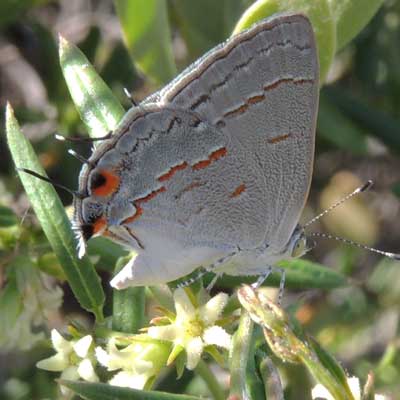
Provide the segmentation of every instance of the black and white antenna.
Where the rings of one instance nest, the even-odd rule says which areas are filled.
[[[33,176],[41,180],[49,183],[56,187],[58,187],[63,190],[69,193],[74,197],[82,199],[84,196],[83,194],[77,191],[75,191],[61,184],[56,182],[53,180],[34,171],[26,168],[21,168],[17,167],[16,169],[17,171],[21,171],[28,174]]]
[[[396,260],[400,260],[400,254],[389,252],[384,251],[365,245],[356,242],[352,240],[348,239],[325,233],[317,232],[313,232],[306,236],[318,238],[331,239],[350,245],[379,254],[392,259]],[[371,188],[373,184],[373,180],[368,180],[368,181],[356,189],[352,192],[340,199],[325,210],[313,218],[303,226],[304,229],[311,225],[324,216],[354,196],[359,194],[365,192]]]
[[[312,224],[345,202],[350,199],[354,196],[364,192],[368,190],[372,187],[373,183],[373,180],[369,180],[361,186],[357,188],[352,192],[343,197],[326,209],[306,223],[303,227],[304,229]]]
[[[105,135],[101,137],[94,138],[88,137],[68,137],[61,135],[57,133],[55,135],[55,139],[61,141],[65,142],[86,143],[90,143],[98,141],[109,140],[112,136],[112,130]]]

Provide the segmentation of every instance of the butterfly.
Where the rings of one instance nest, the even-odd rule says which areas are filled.
[[[186,69],[168,85],[128,111],[112,135],[95,148],[87,163],[83,166],[79,178],[79,195],[74,198],[74,226],[79,235],[80,257],[84,254],[87,241],[92,237],[104,236],[136,252],[136,256],[110,281],[115,288],[163,283],[185,276],[199,267],[233,275],[261,275],[279,260],[301,255],[307,246],[304,230],[298,223],[308,195],[312,175],[319,86],[319,65],[313,29],[306,16],[298,14],[281,14],[263,20],[212,49]]]

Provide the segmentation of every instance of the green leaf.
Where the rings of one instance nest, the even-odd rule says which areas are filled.
[[[60,384],[74,391],[75,393],[88,400],[202,400],[198,397],[190,396],[186,395],[172,394],[154,391],[144,391],[114,386],[108,384],[96,383],[88,383],[80,381],[68,381],[60,380]]]
[[[331,8],[337,22],[337,48],[340,49],[343,47],[359,33],[376,13],[385,0],[331,0],[330,3]]]
[[[195,373],[199,375],[203,380],[206,384],[208,389],[212,395],[214,400],[222,400],[226,399],[224,391],[218,381],[214,373],[210,369],[207,363],[202,360],[201,359],[195,369]]]
[[[243,310],[241,316],[239,326],[235,334],[234,334],[230,351],[230,356],[229,363],[231,387],[230,388],[230,397],[235,398],[242,398],[251,399],[248,386],[247,385],[247,367],[249,360],[252,355],[253,351],[251,347],[252,341],[252,337],[254,325],[248,313]]]
[[[302,259],[293,259],[289,260],[280,261],[277,265],[285,270],[286,274],[285,287],[300,289],[316,288],[325,289],[331,289],[347,285],[347,278],[340,273],[316,263]],[[234,276],[224,275],[224,277],[218,281],[218,286],[228,288],[235,287],[241,283],[255,283],[256,277]],[[281,279],[281,274],[277,272],[273,272],[264,283],[265,286],[273,286],[278,287]]]
[[[255,353],[256,347],[256,334],[257,330],[261,330],[256,325],[255,332],[251,335],[250,352],[248,362],[246,368],[246,385],[249,395],[249,399],[259,400],[263,399],[265,393],[265,389],[264,384],[257,371]]]
[[[0,205],[0,226],[1,228],[13,226],[18,225],[19,221],[17,217],[13,211],[10,208],[3,206]]]
[[[346,390],[350,392],[350,390],[348,386],[346,374],[341,366],[332,355],[322,348],[316,340],[311,337],[310,336],[308,341],[311,347],[314,351],[317,356],[319,361],[335,378],[342,386],[346,388]]]
[[[338,147],[351,152],[357,155],[367,155],[367,138],[365,132],[342,112],[326,97],[322,90],[320,100],[318,118],[318,134],[327,141]]]
[[[400,137],[399,133],[400,120],[367,104],[366,102],[350,93],[350,91],[331,86],[325,88],[324,92],[329,100],[339,108],[343,113],[356,122],[367,129],[369,133],[375,136],[391,149],[393,151],[400,152]]]
[[[307,14],[312,23],[316,38],[319,56],[320,68],[320,82],[323,83],[332,62],[336,49],[336,28],[335,21],[331,12],[329,0],[320,0],[316,1],[304,0],[289,0],[285,1],[277,0],[258,0],[247,9],[238,22],[233,32],[234,35],[244,29],[249,28],[252,24],[275,13],[282,12],[297,12]]]
[[[137,333],[139,329],[143,327],[145,316],[145,287],[133,287],[120,290],[113,290],[113,310],[112,325],[114,330],[127,333]],[[116,267],[116,272],[120,271],[132,257],[132,255],[128,256],[122,257],[118,260]]]
[[[348,285],[347,279],[344,275],[319,264],[303,259],[292,259],[281,261],[277,264],[280,267],[284,268],[287,273],[286,282],[288,287],[312,288],[331,289]],[[276,283],[278,277],[280,280],[280,274],[276,273],[271,276],[271,281],[275,275]]]
[[[113,131],[125,113],[125,111],[111,91],[98,74],[82,52],[75,46],[60,36],[59,41],[59,54],[61,67],[72,98],[78,110],[82,120],[85,124],[91,137],[101,137]]]
[[[259,370],[264,383],[266,400],[280,399],[284,399],[283,389],[278,369],[275,366],[272,361],[268,356],[264,356],[263,360],[260,363]]]
[[[230,34],[236,22],[244,8],[243,0],[219,0],[217,4],[214,0],[189,1],[185,0],[175,0],[170,2],[173,19],[185,41],[191,59],[197,58],[214,46],[226,39]]]
[[[96,267],[113,273],[116,263],[120,257],[126,256],[128,252],[123,247],[107,238],[103,237],[95,237],[90,240],[87,244],[87,251],[89,255],[100,257],[100,258],[96,263]]]
[[[98,276],[94,268],[87,258],[81,260],[77,259],[76,242],[68,217],[60,200],[52,185],[28,174],[23,172],[19,172],[22,183],[44,231],[62,267],[76,298],[85,309],[93,312],[98,320],[103,320],[102,308],[104,301],[104,293]],[[6,130],[8,143],[14,163],[17,167],[30,169],[42,175],[46,175],[38,160],[30,143],[21,132],[11,107],[8,103],[6,110]]]
[[[121,25],[126,45],[134,63],[139,69],[153,80],[157,84],[165,83],[172,79],[176,74],[176,68],[173,57],[171,41],[171,36],[168,18],[167,8],[165,0],[115,0],[114,2]]]
[[[326,387],[335,399],[351,400],[355,400],[347,381],[346,375],[343,369],[337,361],[317,343],[314,339],[310,338],[308,341],[308,348],[313,351],[309,354],[305,354],[302,358],[303,362],[317,381]]]
[[[43,272],[47,274],[52,276],[61,281],[65,281],[67,279],[65,274],[59,262],[58,261],[57,257],[53,252],[49,252],[42,255],[38,258],[37,263],[37,267]]]
[[[0,335],[0,344],[4,350],[5,346],[6,347],[8,339],[7,336],[7,330],[12,329],[18,320],[19,315],[23,309],[23,299],[18,289],[17,280],[14,273],[14,276],[8,277],[8,281],[2,288],[0,295],[0,320],[2,328]]]

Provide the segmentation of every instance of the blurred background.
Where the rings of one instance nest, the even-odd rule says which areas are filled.
[[[167,63],[159,65],[158,78],[149,79],[135,67],[124,44],[121,25],[112,1],[68,0],[53,1],[39,0],[1,0],[0,5],[0,191],[0,207],[12,210],[13,225],[0,225],[0,268],[6,266],[18,246],[36,257],[43,270],[57,268],[18,179],[5,142],[3,111],[7,100],[12,104],[24,133],[31,141],[48,175],[65,186],[76,188],[80,163],[67,154],[67,144],[54,140],[54,132],[74,136],[85,135],[85,129],[72,102],[59,65],[57,46],[58,33],[79,46],[127,110],[131,103],[124,93],[125,87],[138,102],[175,74],[174,67]],[[314,175],[310,197],[303,216],[305,221],[370,178],[375,182],[370,191],[347,202],[314,225],[313,230],[338,235],[387,251],[400,252],[400,1],[387,0],[369,24],[353,41],[337,54],[326,83],[321,92]],[[400,264],[355,247],[344,246],[334,241],[321,239],[308,258],[351,277],[352,286],[328,291],[316,290],[286,291],[284,303],[295,309],[296,315],[305,328],[339,359],[350,373],[365,379],[370,370],[374,371],[378,392],[400,393],[400,320]],[[167,2],[173,55],[179,71],[206,51],[229,36],[239,17],[252,2],[243,0],[199,1],[172,0]],[[0,398],[10,400],[56,398],[54,376],[38,370],[33,365],[47,351],[37,348],[23,352],[4,346],[5,350],[0,350]],[[284,366],[283,373],[291,377],[286,392],[288,399],[308,398],[304,369]],[[65,284],[62,310],[54,313],[50,326],[58,326],[80,311]],[[90,154],[90,144],[74,144],[73,149],[85,156]],[[60,196],[67,207],[71,202],[70,194],[60,191]],[[303,395],[293,382],[293,376],[301,383]],[[0,287],[5,283],[4,273],[0,270]],[[179,386],[186,385],[190,393],[190,377]]]

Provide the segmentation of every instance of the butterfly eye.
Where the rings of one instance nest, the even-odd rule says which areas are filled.
[[[297,240],[292,252],[292,257],[296,258],[302,256],[306,251],[307,247],[306,238],[303,236]]]

